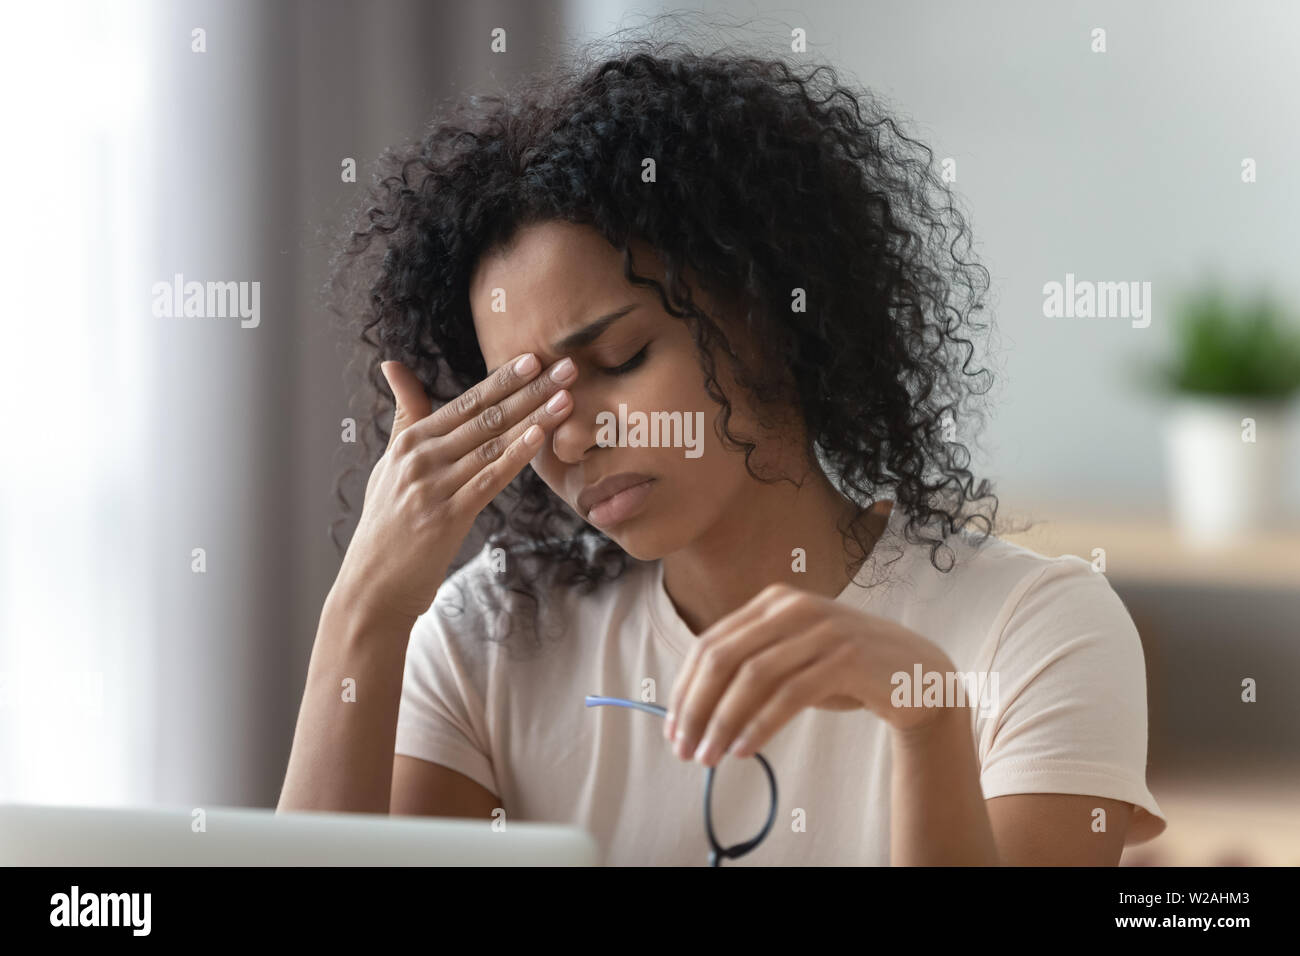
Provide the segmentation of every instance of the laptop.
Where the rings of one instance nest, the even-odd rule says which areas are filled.
[[[203,808],[202,815],[188,807],[116,808],[0,803],[0,866],[597,866],[598,844],[588,832],[574,825],[507,821],[503,829],[493,829],[492,821],[378,814],[291,811],[230,807]]]

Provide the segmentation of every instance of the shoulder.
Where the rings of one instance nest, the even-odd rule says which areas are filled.
[[[1145,660],[1140,636],[1129,612],[1104,573],[1077,555],[1048,556],[992,535],[977,542],[964,535],[949,540],[957,561],[948,573],[929,565],[927,553],[915,556],[909,566],[908,614],[913,628],[942,647],[959,669],[985,672],[999,681],[1004,704],[1038,707],[1085,687],[1107,690],[1095,698],[1117,713],[1145,715]],[[1119,708],[1112,698],[1122,694],[1129,703]]]
[[[966,532],[950,536],[945,543],[954,562],[947,572],[934,567],[926,545],[907,544],[912,553],[906,572],[906,598],[914,615],[928,623],[929,636],[951,653],[968,659],[976,655],[986,658],[994,652],[1038,638],[1048,641],[1073,633],[1090,633],[1096,638],[1106,637],[1113,647],[1136,646],[1137,635],[1130,616],[1106,576],[1087,561],[1076,555],[1047,556],[996,536],[981,537]]]

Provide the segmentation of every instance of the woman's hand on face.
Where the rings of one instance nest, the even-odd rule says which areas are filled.
[[[893,675],[903,671],[910,679],[919,663],[923,672],[948,672],[954,668],[940,647],[897,622],[869,614],[840,602],[787,585],[772,585],[699,636],[672,688],[664,730],[682,759],[698,759],[704,766],[715,766],[722,754],[750,757],[806,706],[832,710],[869,709],[896,729],[911,730],[925,726],[946,709],[938,707],[899,707],[892,705]]]
[[[412,622],[428,609],[477,516],[533,458],[549,433],[573,410],[572,398],[566,388],[578,375],[572,360],[563,360],[540,375],[538,358],[529,353],[504,364],[480,382],[435,412],[419,378],[398,361],[380,365],[397,402],[389,444],[369,476],[360,520],[338,575],[351,599],[362,602],[376,614]]]

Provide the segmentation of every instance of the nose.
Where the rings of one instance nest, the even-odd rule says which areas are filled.
[[[598,392],[578,381],[569,387],[574,407],[560,424],[554,429],[552,439],[552,450],[557,459],[568,464],[575,464],[584,460],[590,451],[598,446],[596,442],[598,428],[596,422],[597,412],[601,405],[601,399]]]

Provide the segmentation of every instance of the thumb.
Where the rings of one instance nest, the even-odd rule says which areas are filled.
[[[423,385],[415,374],[400,362],[394,361],[382,362],[380,368],[395,398],[396,408],[393,426],[388,445],[389,448],[398,435],[416,421],[432,413],[432,404],[425,392]]]

